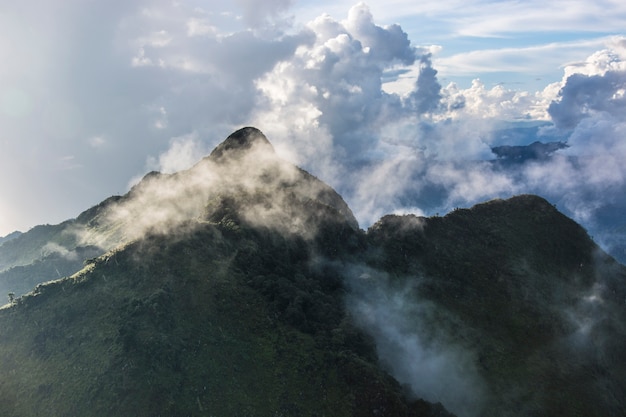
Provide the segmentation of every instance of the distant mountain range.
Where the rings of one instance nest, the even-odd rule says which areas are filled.
[[[539,196],[524,195],[456,210],[442,217],[386,216],[364,232],[339,194],[311,174],[279,158],[267,138],[254,127],[234,132],[210,154],[189,170],[173,174],[150,173],[125,196],[114,196],[59,225],[39,226],[0,242],[0,290],[10,295],[0,313],[0,399],[4,414],[14,416],[450,416],[626,416],[626,268],[601,250],[580,226]],[[509,149],[503,155],[514,158],[517,151]]]
[[[567,143],[563,142],[552,142],[544,143],[536,141],[529,145],[513,146],[505,145],[493,147],[492,151],[499,159],[504,161],[522,163],[531,160],[541,160],[546,159],[559,149],[564,149],[568,147]]]
[[[15,231],[5,236],[0,236],[0,245],[17,237],[22,234],[22,233],[18,231]]]

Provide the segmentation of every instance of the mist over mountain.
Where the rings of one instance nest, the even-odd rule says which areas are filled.
[[[402,370],[404,379],[419,389],[433,389],[421,381],[419,371],[407,372],[399,358],[451,359],[458,367],[450,367],[450,360],[443,362],[444,376],[455,380],[460,390],[457,397],[447,389],[450,385],[439,387],[440,395],[462,402],[464,411],[483,400],[482,409],[475,409],[467,415],[621,415],[624,409],[623,393],[624,334],[625,268],[597,248],[581,227],[539,197],[526,195],[481,204],[469,209],[459,209],[443,217],[386,216],[368,231],[368,235],[383,252],[372,264],[390,276],[381,284],[396,301],[390,307],[368,294],[360,304],[404,317],[399,323],[400,338],[383,340],[392,367]],[[369,316],[365,322],[377,331],[389,332],[389,325]]]
[[[14,231],[14,232],[8,234],[8,235],[0,237],[0,245],[17,237],[22,233],[18,231]]]
[[[491,201],[440,216],[386,215],[366,231],[361,230],[349,206],[337,192],[314,176],[279,157],[263,133],[250,127],[236,131],[190,169],[172,174],[149,173],[125,195],[110,198],[59,225],[39,226],[0,244],[0,289],[13,295],[0,312],[0,397],[5,411],[14,416],[110,416],[204,415],[305,416],[520,416],[555,415],[616,416],[626,413],[626,268],[601,250],[583,228],[541,197],[529,195]]]

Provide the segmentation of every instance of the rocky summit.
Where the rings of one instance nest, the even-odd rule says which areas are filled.
[[[311,174],[279,158],[262,132],[249,126],[234,133],[191,169],[173,174],[150,173],[126,195],[111,197],[62,224],[40,226],[0,243],[0,287],[10,297],[0,311],[0,395],[3,415],[18,416],[429,416],[623,416],[626,412],[626,268],[602,251],[580,226],[539,196],[526,195],[492,201],[433,217],[387,215],[364,232],[341,196]]]
[[[252,127],[245,127],[234,132],[211,152],[210,157],[216,160],[222,158],[226,154],[234,155],[248,151],[254,147],[264,148],[268,152],[274,153],[273,146],[262,132],[256,128]]]

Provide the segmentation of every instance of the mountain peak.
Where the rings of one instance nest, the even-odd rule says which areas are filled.
[[[251,191],[250,186],[254,186],[253,198],[246,201],[240,209],[246,208],[253,210],[248,213],[248,218],[267,222],[270,218],[281,219],[274,225],[281,230],[295,218],[294,230],[301,228],[302,215],[311,221],[320,222],[322,207],[331,208],[355,230],[359,229],[358,223],[352,212],[341,196],[335,190],[306,171],[280,158],[267,138],[260,130],[254,127],[244,127],[232,133],[212,151],[207,160],[218,165],[218,170],[224,168],[219,175],[229,184],[226,188],[235,190],[235,198],[241,200],[243,190]],[[264,193],[268,199],[262,205],[258,199]],[[293,209],[301,203],[303,204],[301,214]],[[320,205],[316,211],[311,209],[314,202]],[[280,215],[280,213],[288,213],[286,217]],[[246,183],[244,187],[236,186]],[[316,227],[308,227],[309,231]]]
[[[218,160],[227,155],[233,156],[240,155],[253,148],[260,148],[273,153],[275,152],[273,147],[265,135],[258,129],[254,127],[245,127],[236,131],[229,136],[211,152],[210,157],[215,160]]]

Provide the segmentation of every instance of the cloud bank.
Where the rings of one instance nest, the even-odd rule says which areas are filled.
[[[371,10],[386,16],[394,13],[361,3],[345,9],[342,20],[324,13],[301,25],[291,14],[295,5],[285,0],[260,3],[242,0],[226,6],[218,2],[188,3],[148,1],[101,6],[70,2],[60,13],[44,2],[29,11],[18,5],[8,5],[1,18],[7,34],[0,46],[2,56],[0,114],[3,129],[0,184],[3,194],[0,217],[2,231],[20,219],[42,218],[41,207],[46,206],[46,222],[60,221],[112,194],[121,194],[149,169],[170,172],[190,166],[230,133],[243,125],[256,125],[270,138],[280,155],[308,169],[341,192],[365,228],[385,213],[413,211],[430,216],[486,199],[533,192],[548,198],[610,245],[597,231],[624,206],[624,144],[624,82],[625,42],[622,36],[605,37],[526,48],[526,54],[559,56],[556,51],[588,50],[604,43],[606,48],[563,66],[563,78],[540,91],[528,92],[497,85],[490,87],[476,78],[467,88],[441,79],[442,71],[446,73],[461,60],[502,70],[520,48],[484,50],[470,57],[442,55],[442,47],[416,44],[403,25],[380,25]],[[569,146],[544,160],[508,165],[497,160],[490,147],[500,145],[527,145],[535,141],[566,140]],[[516,32],[524,21],[525,6],[503,26],[496,18],[478,28],[473,11],[486,10],[481,2],[473,2],[463,9],[466,20],[451,12],[446,20],[463,32],[493,36]],[[581,10],[573,8],[567,16],[559,16],[568,26],[581,24]],[[423,13],[443,19],[440,3],[423,3]],[[617,6],[614,17],[624,12]],[[399,1],[397,11],[407,6]]]

